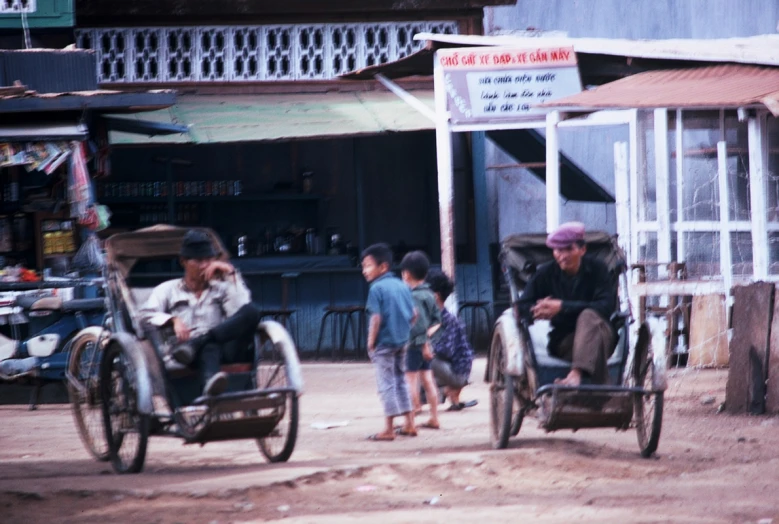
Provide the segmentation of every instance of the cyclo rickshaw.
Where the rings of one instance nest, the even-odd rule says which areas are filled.
[[[501,244],[500,261],[510,291],[511,305],[495,322],[485,378],[490,384],[491,443],[495,449],[507,448],[509,437],[518,435],[525,416],[535,412],[541,428],[548,432],[564,429],[611,427],[626,431],[634,420],[641,456],[648,457],[657,450],[661,430],[666,366],[664,352],[652,352],[649,326],[644,322],[635,330],[636,344],[630,345],[630,317],[627,289],[626,260],[614,237],[604,232],[588,232],[585,237],[587,256],[596,257],[606,264],[619,290],[620,308],[610,319],[618,334],[616,348],[607,361],[608,380],[606,384],[582,384],[578,386],[555,384],[555,379],[566,377],[571,368],[570,362],[551,356],[547,350],[549,321],[528,322],[519,314],[518,301],[524,287],[540,265],[553,259],[552,250],[545,245],[546,234],[525,234],[508,236]]]
[[[255,439],[261,451],[271,463],[289,460],[295,445],[298,426],[298,398],[303,392],[303,380],[295,346],[285,327],[274,321],[260,321],[246,362],[222,367],[229,375],[229,386],[223,394],[203,397],[197,374],[175,362],[168,354],[176,338],[172,330],[155,328],[140,321],[138,310],[154,288],[133,286],[132,270],[144,264],[177,260],[184,234],[189,230],[162,224],[132,232],[115,234],[105,241],[106,265],[104,269],[104,284],[107,318],[105,326],[86,328],[74,338],[67,374],[67,382],[77,428],[87,449],[99,460],[110,460],[117,473],[138,473],[143,468],[149,435],[177,436],[187,443],[204,444],[212,441]],[[227,252],[213,230],[202,228],[209,235],[222,260],[227,260]]]

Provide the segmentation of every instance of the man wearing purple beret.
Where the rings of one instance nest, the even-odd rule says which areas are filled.
[[[605,264],[593,258],[585,257],[586,247],[584,239],[585,227],[581,222],[569,222],[561,225],[547,237],[546,245],[553,250],[554,261],[541,265],[526,286],[519,301],[520,312],[527,320],[550,320],[551,328],[548,349],[550,355],[572,362],[572,368],[567,377],[554,381],[563,385],[578,386],[585,379],[592,383],[604,383],[607,379],[607,360],[615,348],[616,338],[614,329],[609,320],[617,305],[616,286]]]

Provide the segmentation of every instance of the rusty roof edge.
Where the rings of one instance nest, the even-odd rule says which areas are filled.
[[[763,65],[779,66],[779,34],[770,34],[720,39],[689,39],[635,40],[623,39],[529,36],[517,36],[505,34],[484,36],[478,35],[448,35],[432,33],[417,33],[413,39],[432,41],[434,48],[437,44],[471,46],[573,46],[577,53],[674,60],[692,60],[712,62],[732,62]]]
[[[779,117],[779,90],[773,93],[762,98],[760,101],[771,113],[775,117]]]
[[[588,109],[670,107],[681,108],[744,107],[764,105],[770,109],[778,103],[779,68],[740,64],[719,64],[699,67],[650,71],[633,75],[592,89],[534,106],[539,108],[572,109],[579,111]],[[651,87],[654,94],[646,99],[641,98],[640,91]],[[685,88],[694,83],[702,90],[690,95]],[[745,87],[744,81],[748,81],[749,86]],[[680,94],[680,88],[685,92]]]

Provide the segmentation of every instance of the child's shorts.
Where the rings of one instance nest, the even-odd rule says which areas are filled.
[[[406,356],[406,371],[410,372],[431,370],[430,361],[424,360],[422,353],[422,346],[410,346],[407,351]]]

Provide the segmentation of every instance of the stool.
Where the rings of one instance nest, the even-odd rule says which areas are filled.
[[[335,356],[336,348],[339,348],[342,359],[345,351],[347,333],[351,330],[355,353],[355,355],[360,354],[363,344],[364,333],[365,307],[361,306],[328,306],[324,308],[325,312],[321,322],[319,335],[316,349],[315,358],[318,359],[327,324],[327,320],[330,319],[332,340],[331,359],[335,360]],[[340,332],[340,345],[336,346],[336,337]],[[357,324],[355,327],[355,320]]]
[[[261,309],[259,311],[261,320],[262,319],[270,318],[278,322],[288,329],[288,324],[291,316],[295,311],[295,309]]]
[[[271,319],[281,324],[289,333],[297,346],[296,337],[293,336],[292,331],[289,326],[291,316],[295,311],[295,309],[260,309],[259,312],[261,321],[265,319]]]
[[[469,312],[470,316],[470,323],[466,322],[466,330],[468,333],[469,342],[474,349],[476,349],[474,343],[478,324],[481,317],[480,313],[483,313],[483,317],[486,324],[487,331],[490,331],[491,319],[491,314],[489,308],[490,303],[482,301],[465,301],[460,303],[458,311],[458,318],[462,316],[466,317]],[[462,315],[464,311],[466,315]]]

